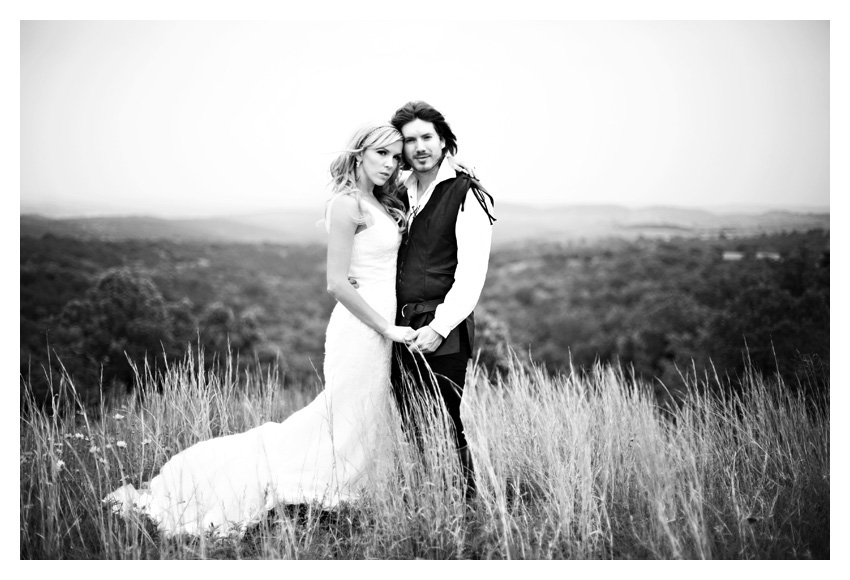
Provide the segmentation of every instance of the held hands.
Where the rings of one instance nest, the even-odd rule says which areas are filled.
[[[412,350],[420,352],[422,354],[430,354],[437,350],[444,340],[442,336],[428,326],[415,330],[409,327],[389,324],[382,334],[391,341],[407,344]]]
[[[429,326],[425,326],[415,331],[414,335],[413,344],[410,346],[423,354],[430,354],[437,350],[443,341],[443,337]]]
[[[395,342],[410,344],[414,340],[416,333],[412,328],[404,326],[398,326],[389,324],[383,333],[383,336]]]

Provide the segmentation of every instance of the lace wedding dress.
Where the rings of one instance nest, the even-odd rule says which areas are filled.
[[[104,499],[117,512],[135,511],[149,515],[168,536],[183,533],[198,535],[210,531],[218,536],[244,532],[248,525],[258,522],[274,505],[318,502],[329,508],[341,502],[356,500],[371,477],[385,464],[387,439],[391,423],[390,342],[358,320],[339,303],[331,314],[326,335],[324,370],[325,388],[312,402],[280,423],[269,422],[250,430],[197,443],[172,457],[151,481],[138,490],[131,485],[122,486]],[[350,275],[358,280],[360,295],[387,320],[395,320],[396,257],[401,237],[394,221],[381,210],[363,201],[367,227],[354,236]]]

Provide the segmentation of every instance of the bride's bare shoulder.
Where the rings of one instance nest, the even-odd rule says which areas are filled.
[[[326,216],[327,221],[331,227],[335,224],[346,224],[353,223],[359,226],[368,226],[371,221],[369,212],[363,210],[363,203],[353,194],[344,194],[338,194],[329,200]]]

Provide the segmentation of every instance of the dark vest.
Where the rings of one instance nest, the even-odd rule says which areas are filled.
[[[414,304],[444,298],[454,284],[454,276],[457,266],[457,242],[455,231],[457,216],[471,185],[471,180],[464,174],[459,173],[458,177],[444,181],[437,185],[425,207],[415,216],[408,232],[404,237],[398,254],[396,288],[400,322],[400,310],[406,304]],[[471,313],[466,321],[451,331],[437,350],[429,356],[436,356],[461,352],[462,347],[467,356],[471,356],[474,336],[474,319]],[[421,314],[410,323],[417,329],[428,324],[434,319],[434,312]],[[468,341],[461,340],[461,331],[466,333]],[[406,206],[407,199],[405,194],[402,198]],[[477,211],[471,207],[466,210]]]

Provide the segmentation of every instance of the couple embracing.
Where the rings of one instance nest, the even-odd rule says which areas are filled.
[[[473,311],[483,286],[488,264],[492,225],[492,197],[451,157],[457,150],[457,139],[443,116],[429,104],[416,100],[398,109],[389,124],[370,125],[356,132],[348,146],[331,165],[332,191],[324,219],[328,231],[327,288],[337,301],[327,328],[324,366],[325,388],[312,402],[280,423],[269,422],[248,431],[200,442],[174,456],[140,491],[127,484],[106,497],[116,511],[134,510],[149,515],[166,534],[200,534],[211,530],[220,535],[243,531],[276,505],[314,503],[330,509],[342,501],[356,501],[385,460],[386,440],[396,416],[400,418],[404,432],[418,440],[422,408],[446,413],[465,480],[464,491],[467,498],[475,491],[474,471],[460,414],[460,404],[474,339]],[[412,171],[402,179],[402,168]]]

